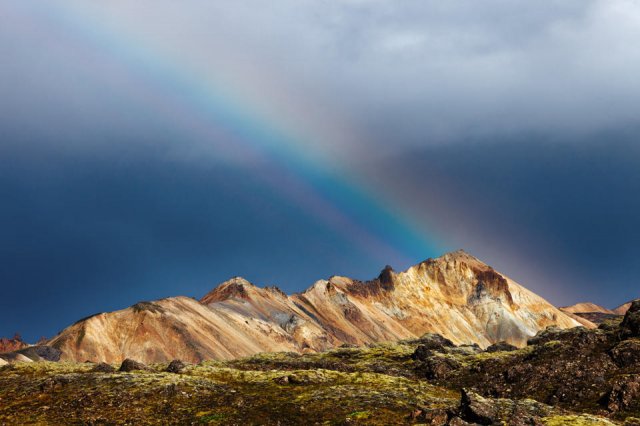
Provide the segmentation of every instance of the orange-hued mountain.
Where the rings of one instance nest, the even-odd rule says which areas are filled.
[[[124,310],[96,315],[73,324],[47,343],[63,351],[61,360],[119,362],[128,357],[148,363],[177,359],[193,362],[208,359],[228,359],[268,351],[319,351],[345,344],[361,345],[369,343],[419,337],[428,332],[441,334],[458,344],[474,343],[484,347],[501,340],[520,346],[538,331],[552,325],[564,328],[579,326],[579,322],[520,285],[463,251],[457,251],[435,259],[429,259],[398,274],[387,266],[377,279],[365,282],[343,277],[335,277],[317,282],[305,291],[288,296],[275,287],[259,288],[241,278],[234,278],[218,286],[199,301],[186,297],[174,297],[151,302],[142,302]]]
[[[610,314],[614,315],[616,313],[613,311],[596,304],[587,302],[579,303],[573,305],[559,308],[563,311],[575,314],[582,313],[595,313]]]
[[[632,301],[631,301],[624,304],[617,307],[618,308],[613,309],[613,313],[614,313],[617,315],[625,315],[626,313],[629,309],[632,303]]]

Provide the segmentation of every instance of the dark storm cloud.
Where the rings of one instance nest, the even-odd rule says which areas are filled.
[[[0,335],[19,331],[31,339],[51,334],[80,317],[101,311],[125,307],[139,300],[183,294],[200,297],[220,282],[241,273],[261,284],[277,284],[289,292],[301,290],[326,274],[326,264],[334,265],[337,273],[355,271],[367,276],[369,259],[342,239],[308,218],[297,209],[262,185],[256,177],[261,166],[257,164],[252,173],[217,164],[200,166],[166,158],[162,153],[117,151],[98,159],[80,156],[70,159],[49,155],[46,167],[5,151],[0,176],[0,197],[3,207],[0,211],[0,280],[3,290],[0,302]],[[347,260],[340,253],[353,253]]]
[[[219,281],[240,273],[263,284],[273,282],[292,292],[334,272],[366,279],[380,266],[264,185],[256,177],[274,164],[253,164],[211,118],[205,137],[192,129],[202,126],[197,111],[174,108],[177,97],[166,94],[174,81],[148,78],[162,60],[187,76],[218,84],[256,109],[312,134],[300,143],[332,156],[330,167],[342,166],[357,180],[371,184],[384,202],[398,204],[454,249],[461,245],[557,303],[590,300],[611,305],[634,295],[640,243],[637,199],[640,164],[636,134],[640,97],[640,6],[636,1],[341,1],[281,0],[266,5],[261,1],[112,1],[103,3],[70,0],[60,3],[8,2],[0,15],[0,209],[0,336],[20,331],[31,339],[53,332],[80,317],[147,299],[184,293],[199,296]],[[129,47],[147,56],[121,52]]]
[[[500,140],[475,140],[464,143],[426,147],[392,159],[403,168],[385,179],[378,179],[376,183],[394,188],[401,202],[410,203],[442,233],[447,235],[449,243],[463,247],[537,292],[560,304],[571,304],[581,300],[597,300],[605,306],[613,307],[640,295],[635,277],[640,273],[640,265],[637,261],[640,251],[640,199],[634,195],[640,193],[640,142],[637,128],[600,132],[592,136],[560,140],[539,135],[529,135]]]

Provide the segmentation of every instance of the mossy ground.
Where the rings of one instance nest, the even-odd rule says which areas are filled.
[[[288,424],[409,424],[411,413],[417,409],[454,408],[460,398],[457,392],[434,386],[424,381],[372,372],[346,372],[321,369],[295,370],[256,370],[232,368],[227,363],[210,362],[189,366],[180,374],[161,372],[167,365],[153,365],[151,371],[100,373],[91,371],[92,365],[41,362],[30,364],[18,364],[0,369],[0,424]],[[275,354],[262,357],[283,357]]]
[[[40,362],[19,364],[0,367],[0,425],[29,424],[217,424],[231,425],[276,424],[282,425],[315,424],[329,425],[372,424],[378,425],[411,424],[424,421],[424,413],[443,412],[455,413],[460,403],[460,390],[473,376],[459,376],[457,371],[452,373],[451,380],[427,380],[420,372],[420,361],[412,359],[412,355],[420,343],[416,341],[402,341],[359,348],[341,348],[317,354],[267,353],[232,361],[209,361],[187,366],[178,374],[165,372],[166,364],[151,365],[149,371],[119,372],[93,372],[93,364]],[[451,359],[456,362],[461,372],[480,371],[484,374],[527,359],[535,349],[529,347],[512,352],[474,353],[458,348],[433,353],[434,357]],[[577,414],[565,410],[544,419],[546,425],[579,425],[614,424],[600,418]],[[540,345],[550,352],[558,344],[551,340]],[[415,416],[416,412],[423,413],[421,418]]]

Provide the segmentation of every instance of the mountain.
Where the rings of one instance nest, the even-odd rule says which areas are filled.
[[[631,301],[619,306],[613,310],[614,313],[618,315],[625,315],[626,313],[629,309],[631,307],[632,301]]]
[[[618,317],[620,316],[608,309],[596,304],[587,302],[579,303],[570,306],[562,307],[559,309],[585,326],[590,327],[598,325],[608,320]]]
[[[633,302],[628,302],[612,310],[603,307],[589,302],[584,302],[569,306],[559,308],[565,313],[580,322],[585,321],[598,325],[606,321],[624,316]]]
[[[528,338],[551,325],[563,328],[575,327],[581,324],[525,288],[463,251],[457,251],[435,259],[429,259],[398,274],[387,266],[376,279],[365,282],[338,276],[318,281],[305,291],[288,296],[276,287],[259,288],[241,278],[234,278],[218,286],[199,301],[185,297],[174,297],[151,302],[142,302],[121,311],[98,314],[75,323],[50,340],[47,344],[62,351],[61,360],[119,362],[128,357],[148,363],[177,359],[194,362],[206,359],[230,359],[266,351],[315,352],[346,344],[358,345],[418,337],[426,333],[439,333],[457,344],[476,344],[483,347],[502,341],[524,347]]]
[[[596,304],[587,302],[579,303],[573,305],[559,308],[563,311],[576,314],[579,313],[595,313],[612,314],[616,314],[612,311]]]

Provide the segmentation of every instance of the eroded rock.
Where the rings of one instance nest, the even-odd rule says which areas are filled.
[[[182,371],[186,366],[186,364],[180,360],[175,359],[177,360],[172,360],[167,367],[166,370],[168,372],[177,374],[182,372]]]
[[[148,367],[144,364],[140,362],[130,359],[125,359],[122,363],[119,369],[120,372],[128,372],[140,370],[148,370]]]

